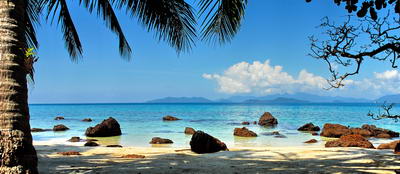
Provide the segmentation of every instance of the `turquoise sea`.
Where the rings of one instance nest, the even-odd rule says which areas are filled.
[[[320,136],[313,136],[308,133],[298,132],[297,128],[306,123],[312,122],[322,128],[324,123],[337,123],[354,127],[359,127],[363,124],[372,124],[399,132],[400,128],[400,123],[390,119],[382,120],[373,120],[366,115],[370,111],[378,112],[379,107],[375,104],[278,104],[274,105],[252,104],[34,104],[30,105],[31,121],[31,128],[47,128],[51,129],[54,125],[63,124],[71,129],[64,132],[47,132],[33,133],[33,141],[47,141],[52,140],[65,141],[74,135],[85,139],[84,132],[90,126],[94,126],[110,116],[115,118],[120,123],[123,135],[117,137],[99,138],[101,145],[114,144],[120,144],[124,146],[152,146],[148,143],[152,137],[170,138],[175,144],[164,146],[171,147],[189,147],[190,136],[183,133],[185,127],[192,127],[197,130],[201,130],[214,136],[227,143],[228,147],[265,146],[314,146],[301,143],[312,138],[321,140]],[[240,123],[244,121],[257,121],[262,114],[267,111],[277,118],[279,123],[276,127],[261,127],[257,125],[252,125],[245,126],[259,135],[255,138],[242,138],[233,136],[233,129],[237,127],[243,127]],[[288,138],[275,138],[271,136],[265,136],[260,134],[277,130]],[[162,121],[162,116],[171,115],[183,119],[179,121],[167,122]],[[64,116],[65,120],[54,121],[55,116]],[[82,118],[92,118],[94,122],[82,122]],[[392,113],[400,113],[400,108],[394,108]]]

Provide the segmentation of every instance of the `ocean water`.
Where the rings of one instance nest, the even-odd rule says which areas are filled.
[[[89,126],[94,126],[109,117],[114,117],[120,123],[123,135],[115,137],[98,138],[101,145],[118,144],[125,146],[139,146],[150,147],[149,142],[153,136],[171,139],[175,142],[170,145],[161,145],[169,147],[189,147],[190,136],[183,133],[185,127],[189,127],[206,132],[225,142],[229,147],[274,146],[314,146],[322,144],[325,139],[305,133],[296,130],[305,123],[311,122],[321,127],[326,123],[337,123],[354,127],[359,127],[364,124],[372,124],[399,132],[400,128],[400,123],[390,119],[374,120],[367,116],[368,111],[378,112],[379,107],[374,104],[290,104],[274,105],[252,104],[31,104],[30,108],[31,116],[31,128],[47,128],[51,129],[54,125],[63,124],[71,129],[63,132],[47,132],[33,133],[33,141],[44,141],[57,140],[63,142],[74,136],[85,138],[84,132]],[[251,124],[246,127],[260,135],[254,138],[233,137],[233,130],[237,127],[244,127],[240,123],[244,121],[257,121],[262,114],[267,111],[277,118],[279,123],[276,127],[263,127]],[[261,134],[277,130],[288,138],[276,138],[272,136],[266,136]],[[166,122],[162,121],[162,116],[171,115],[183,119],[178,121]],[[302,143],[312,138],[323,141],[311,145]],[[94,122],[81,122],[85,118],[92,118]],[[57,116],[63,116],[66,120],[53,120]],[[394,108],[392,113],[400,113],[400,108]],[[379,142],[373,138],[372,142]]]

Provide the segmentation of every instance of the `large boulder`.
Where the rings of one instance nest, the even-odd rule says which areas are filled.
[[[163,117],[163,121],[173,121],[182,120],[178,118],[173,116],[168,115]]]
[[[265,112],[260,118],[258,124],[262,126],[273,126],[277,124],[278,124],[278,120],[274,117],[273,117],[271,113],[267,112]]]
[[[193,135],[196,131],[194,131],[196,130],[190,127],[186,127],[184,133],[187,134]]]
[[[62,124],[58,125],[57,125],[53,127],[53,131],[64,131],[69,130],[69,128]]]
[[[250,130],[245,127],[241,128],[235,128],[234,130],[234,134],[235,136],[248,137],[257,137],[257,134]]]
[[[203,153],[212,153],[220,151],[227,151],[228,149],[225,143],[224,143],[210,135],[201,131],[197,131],[192,137],[190,142],[191,150],[196,153],[202,154]]]
[[[152,138],[152,140],[148,143],[153,144],[172,144],[173,142],[172,140],[168,139],[161,138],[159,137],[156,137]]]
[[[298,127],[298,131],[320,131],[320,127],[316,126],[312,123],[308,123],[304,125],[299,128]]]
[[[373,144],[367,140],[367,139],[360,135],[356,134],[352,134],[348,135],[345,135],[341,136],[338,140],[330,141],[328,141],[325,145],[325,147],[355,147],[370,148],[374,148]]]
[[[396,140],[398,141],[393,141],[389,143],[385,143],[381,144],[376,148],[378,149],[395,149],[396,145],[400,143],[400,140]]]
[[[114,118],[110,117],[107,119],[102,121],[102,123],[98,124],[94,127],[90,127],[86,129],[85,135],[89,137],[104,137],[113,136],[117,136],[121,135],[121,131],[119,123]]]
[[[366,124],[361,127],[364,129],[365,129],[369,130],[372,134],[372,136],[377,137],[389,137],[387,136],[388,135],[390,136],[391,137],[399,137],[399,133],[397,132],[392,131],[387,129],[379,128],[374,125],[370,125]],[[387,134],[386,136],[383,134]],[[381,133],[382,135],[380,135]]]
[[[338,124],[332,124],[328,123],[326,124],[325,124],[320,135],[322,136],[329,137],[333,137],[338,138],[342,136],[342,135],[346,135],[351,133],[351,131],[348,127]]]

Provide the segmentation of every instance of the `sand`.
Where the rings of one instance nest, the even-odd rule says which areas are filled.
[[[400,169],[400,155],[394,155],[391,150],[384,150],[353,148],[326,148],[322,146],[280,147],[256,147],[252,148],[246,147],[239,147],[231,148],[230,151],[207,154],[196,154],[185,148],[155,147],[125,147],[121,148],[99,147],[83,147],[83,143],[68,143],[40,142],[34,142],[39,158],[39,171],[42,173],[112,173],[116,174],[131,173],[205,173],[209,174],[214,173],[391,173],[395,173],[393,169]],[[83,155],[77,156],[63,156],[56,152],[72,151],[79,151]],[[144,155],[146,158],[136,159],[121,158],[121,156],[131,154]]]

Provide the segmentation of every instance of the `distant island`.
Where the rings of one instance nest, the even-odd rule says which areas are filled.
[[[384,96],[374,100],[370,100],[361,98],[357,98],[333,96],[321,96],[312,94],[304,93],[295,93],[293,94],[278,94],[262,96],[234,96],[227,98],[212,100],[202,97],[169,97],[152,100],[145,102],[148,103],[238,103],[259,104],[264,103],[269,104],[276,103],[280,104],[287,103],[376,103],[374,102],[382,103],[386,101],[388,103],[400,103],[400,95],[390,95]]]

